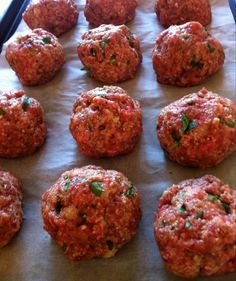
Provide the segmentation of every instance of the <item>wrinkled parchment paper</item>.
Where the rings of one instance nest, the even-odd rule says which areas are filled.
[[[103,85],[88,77],[85,72],[80,70],[82,65],[77,57],[76,46],[82,33],[90,28],[83,15],[84,1],[77,1],[80,11],[78,26],[60,38],[66,54],[67,63],[53,81],[45,85],[36,87],[23,87],[28,95],[39,100],[45,110],[48,127],[48,134],[46,142],[42,149],[30,157],[18,159],[0,159],[0,168],[13,172],[23,182],[24,206],[24,221],[20,231],[9,245],[0,250],[0,281],[135,281],[167,281],[184,280],[167,272],[155,243],[152,226],[158,200],[164,190],[173,184],[185,179],[204,175],[208,173],[216,176],[230,184],[236,186],[236,154],[232,155],[217,167],[205,170],[183,167],[168,160],[164,155],[156,138],[155,123],[161,108],[173,101],[204,86],[213,91],[235,100],[236,82],[235,24],[226,0],[211,0],[213,18],[212,23],[208,27],[209,32],[222,42],[225,50],[226,58],[224,66],[220,71],[201,85],[196,87],[183,88],[161,85],[156,82],[156,77],[152,68],[151,55],[156,37],[163,29],[159,24],[153,10],[154,0],[139,1],[135,19],[127,26],[140,37],[143,55],[143,62],[137,74],[135,79],[119,84],[134,98],[141,102],[143,111],[143,123],[144,131],[139,143],[133,152],[127,155],[108,159],[95,159],[83,157],[79,152],[76,144],[68,130],[68,124],[71,112],[72,104],[79,93]],[[139,188],[142,198],[143,217],[136,237],[119,251],[116,256],[110,259],[96,259],[71,263],[43,229],[40,211],[40,202],[41,196],[56,180],[63,171],[76,167],[80,167],[88,164],[100,165],[108,169],[113,169],[123,172]],[[4,56],[5,47],[0,57],[0,91],[23,88],[16,76],[7,63]],[[236,273],[211,278],[201,277],[196,280],[229,281],[236,281]],[[17,31],[22,31],[28,29],[22,21]]]

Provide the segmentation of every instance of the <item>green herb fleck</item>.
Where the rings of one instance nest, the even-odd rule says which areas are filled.
[[[186,208],[185,204],[181,204],[183,205],[178,209],[178,213],[181,213],[186,212]]]
[[[180,143],[181,137],[177,135],[178,134],[174,131],[172,134],[172,137],[176,143],[176,146],[179,147],[180,145]]]
[[[134,184],[130,181],[129,180],[130,185],[129,189],[126,190],[124,194],[126,195],[124,196],[130,197],[135,195],[135,189]]]
[[[181,34],[181,39],[185,40],[185,41],[189,39],[190,37],[188,35],[184,34],[182,36]]]
[[[209,42],[207,45],[210,53],[212,53],[216,50],[215,49]]]
[[[27,110],[31,102],[31,99],[28,97],[24,97],[22,102],[22,106],[24,111],[28,111]]]
[[[208,197],[211,201],[215,202],[219,200],[219,197],[217,195],[213,195],[213,194],[207,192],[208,196]]]
[[[0,108],[0,116],[4,116],[6,113],[6,111],[4,109]]]
[[[202,69],[204,65],[205,64],[198,61],[192,60],[191,62],[191,66],[199,69]]]
[[[117,64],[117,60],[116,59],[117,55],[116,54],[112,54],[110,58],[110,61],[112,65],[116,66]]]
[[[231,121],[225,121],[223,118],[219,117],[220,123],[221,123],[228,126],[229,127],[234,128],[235,126],[235,122]]]
[[[97,95],[99,96],[106,99],[107,97],[107,95],[103,93]]]
[[[95,196],[100,197],[102,193],[104,190],[102,187],[100,182],[99,182],[93,181],[95,182],[91,182],[89,186],[90,190],[94,193]]]
[[[56,205],[55,208],[56,214],[60,215],[59,214],[62,208],[62,205],[60,199],[57,199]]]
[[[66,179],[64,187],[64,191],[67,191],[70,187],[71,181],[68,179]]]
[[[7,188],[7,184],[1,181],[0,180],[0,184],[4,190],[5,189]]]
[[[187,229],[191,227],[191,223],[188,221],[186,221],[185,226],[186,230]]]
[[[186,114],[182,114],[181,118],[182,122],[182,130],[183,132],[187,132],[197,127],[197,122],[188,118]]]
[[[225,209],[226,213],[229,213],[230,212],[230,208],[229,204],[222,202],[221,203],[222,207]]]
[[[86,220],[87,218],[87,214],[83,213],[81,215],[80,213],[80,217],[82,220]]]
[[[114,246],[112,241],[111,240],[107,240],[106,243],[107,245],[109,250],[112,250]]]
[[[195,216],[196,219],[203,219],[204,214],[205,213],[201,210],[197,212]]]
[[[107,39],[102,40],[99,44],[102,49],[105,49],[106,44],[109,43],[110,39],[109,38],[105,38]]]
[[[90,55],[94,57],[96,57],[96,53],[94,49],[92,47],[90,50]]]
[[[51,44],[51,37],[44,37],[42,40],[44,43],[45,44]]]

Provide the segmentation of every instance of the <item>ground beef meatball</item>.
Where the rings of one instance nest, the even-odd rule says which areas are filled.
[[[211,6],[209,0],[156,0],[155,11],[160,22],[164,27],[168,27],[171,25],[182,24],[191,21],[196,21],[200,22],[204,26],[211,22]]]
[[[26,10],[23,15],[24,20],[31,29],[42,28],[50,32],[58,37],[71,29],[75,26],[78,20],[79,12],[77,7],[73,0],[36,0],[29,4]]]
[[[217,165],[227,156],[234,152],[236,148],[236,108],[233,102],[230,100],[208,91],[204,88],[197,93],[190,94],[174,102],[162,109],[157,121],[157,133],[161,146],[167,153],[170,159],[184,165],[203,168]]]
[[[26,86],[33,86],[42,84],[46,83],[52,79],[60,69],[65,62],[65,58],[62,46],[61,46],[56,37],[52,34],[42,29],[36,29],[31,32],[24,33],[18,37],[15,41],[9,44],[6,49],[6,58],[8,62],[11,67],[16,73],[22,84]]]
[[[8,172],[0,171],[0,248],[8,244],[17,231],[19,231],[22,220],[22,214],[23,216],[22,207],[21,201],[22,199],[21,186],[17,178]]]
[[[26,96],[23,91],[11,91],[9,92],[4,92],[0,94],[0,157],[4,157],[11,158],[30,155],[43,145],[47,132],[47,128],[44,119],[44,113],[42,108],[39,102],[33,98]]]
[[[70,123],[70,129],[73,136],[77,142],[82,153],[87,156],[94,157],[111,157],[130,152],[136,145],[142,132],[142,116],[140,103],[128,96],[126,91],[119,87],[111,86],[105,86],[102,88],[96,88],[90,91],[80,94],[76,100],[73,107],[73,112]]]
[[[153,59],[153,67],[157,75],[157,79],[159,83],[174,85],[183,87],[197,85],[216,72],[217,72],[224,62],[224,51],[220,42],[211,36],[199,22],[189,22],[185,24],[177,26],[172,26],[165,30],[157,37],[155,46],[153,52],[152,61]]]
[[[95,26],[98,26],[102,24],[110,24],[119,25],[124,24],[134,19],[135,14],[135,10],[137,6],[137,1],[135,0],[116,0],[118,1],[110,0],[86,0],[86,3],[84,11],[85,16],[88,22]]]
[[[236,271],[236,190],[235,190],[212,175],[207,175],[200,178],[186,180],[174,185],[164,192],[160,200],[154,223],[154,232],[155,238],[160,250],[161,255],[170,271],[177,275],[187,278],[192,278],[201,275],[207,276]]]
[[[102,25],[99,27],[85,32],[82,36],[82,40],[77,49],[79,58],[92,77],[99,81],[111,84],[114,83],[124,81],[134,77],[142,58],[139,41],[136,35],[132,34],[127,26],[123,25],[118,26],[110,25]]]
[[[73,260],[88,259],[96,257],[110,257],[114,256],[116,252],[134,236],[137,230],[141,216],[140,203],[140,197],[137,188],[121,173],[111,170],[104,170],[103,168],[94,166],[86,166],[82,168],[77,168],[64,172],[57,181],[42,197],[42,215],[44,223],[44,228],[56,241],[64,250],[69,259]]]

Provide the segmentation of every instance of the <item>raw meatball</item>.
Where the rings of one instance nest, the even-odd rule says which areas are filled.
[[[4,92],[0,94],[0,157],[4,157],[11,158],[30,155],[43,145],[47,132],[47,128],[44,119],[44,113],[42,108],[39,102],[33,98],[26,96],[23,91],[11,91],[9,92]]]
[[[123,25],[119,26],[109,25],[102,25],[99,27],[85,32],[82,36],[82,40],[77,49],[79,58],[92,77],[99,81],[111,84],[114,83],[124,81],[133,78],[141,62],[142,58],[138,37],[131,33],[127,26]]]
[[[168,27],[171,25],[182,24],[191,21],[196,21],[200,22],[204,26],[211,22],[211,6],[209,0],[156,0],[155,11],[158,17],[160,22],[164,27]]]
[[[36,29],[31,32],[28,32],[21,35],[13,42],[8,45],[6,49],[6,58],[8,62],[11,67],[16,73],[19,79],[23,85],[28,86],[33,86],[43,84],[48,82],[53,79],[62,66],[65,62],[65,58],[62,46],[61,46],[56,37],[52,34],[42,29]]]
[[[96,257],[111,257],[136,234],[141,217],[140,202],[140,197],[137,188],[121,173],[111,170],[104,170],[103,168],[94,166],[86,166],[82,168],[77,168],[64,172],[57,181],[42,197],[42,215],[44,223],[44,229],[56,240],[57,244],[63,248],[69,259],[73,260],[88,259]]]
[[[165,262],[168,269],[175,274],[187,278],[193,278],[202,275],[208,276],[222,274],[236,271],[236,190],[235,190],[215,177],[210,175],[205,176],[197,179],[191,179],[183,181],[176,185],[174,185],[164,192],[160,200],[154,223],[154,233],[161,255]]]
[[[196,167],[209,167],[217,165],[226,157],[232,153],[236,148],[236,108],[233,102],[230,100],[208,91],[204,87],[201,91],[185,96],[162,109],[157,121],[157,133],[161,146],[167,153],[170,159],[184,165]]]
[[[29,4],[26,10],[23,15],[24,20],[31,29],[42,28],[50,32],[58,37],[71,29],[75,26],[78,20],[79,12],[77,7],[73,0],[36,0]]]
[[[163,31],[157,38],[152,58],[153,62],[153,67],[156,73],[158,82],[166,84],[181,86],[190,86],[197,85],[204,81],[204,80],[218,71],[224,62],[224,51],[220,42],[211,36],[199,22],[190,22],[177,26],[172,26],[166,30]]]
[[[80,147],[81,152],[86,156],[95,157],[109,157],[130,152],[136,145],[142,132],[142,116],[140,103],[128,96],[126,91],[119,87],[111,86],[105,86],[102,88],[96,88],[90,91],[82,93],[76,100],[73,107],[73,114],[70,123],[70,131]]]
[[[22,199],[21,186],[17,178],[8,172],[0,171],[0,248],[8,244],[12,238],[15,234],[15,233],[19,231],[22,220],[22,214],[23,216],[22,207],[22,202],[21,204]]]
[[[116,0],[118,1],[110,0],[86,0],[86,3],[84,11],[85,16],[88,22],[95,26],[98,26],[102,24],[110,24],[119,25],[124,24],[134,19],[135,14],[135,10],[137,6],[137,1],[135,0]]]

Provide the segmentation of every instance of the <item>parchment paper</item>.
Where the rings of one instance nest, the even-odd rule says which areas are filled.
[[[167,272],[154,240],[152,224],[158,201],[163,191],[173,184],[185,179],[210,174],[215,175],[231,185],[236,185],[236,155],[229,156],[222,164],[214,168],[205,170],[182,167],[168,160],[164,155],[156,138],[155,123],[161,108],[184,95],[200,89],[204,86],[213,91],[235,100],[236,83],[235,66],[235,24],[226,0],[211,0],[213,16],[212,22],[208,29],[212,35],[221,41],[224,47],[226,56],[224,67],[216,74],[199,87],[181,88],[161,85],[156,82],[156,77],[152,68],[151,55],[156,37],[163,29],[159,24],[153,10],[154,0],[140,1],[135,18],[128,26],[140,38],[143,55],[143,62],[137,74],[135,79],[118,84],[127,90],[132,97],[137,99],[142,103],[144,132],[139,143],[133,152],[127,155],[108,159],[95,159],[83,157],[79,152],[76,144],[68,130],[68,126],[72,105],[77,95],[82,91],[103,85],[88,77],[85,72],[80,70],[82,65],[77,56],[76,47],[82,33],[89,28],[83,14],[84,1],[78,1],[80,12],[78,25],[70,32],[60,38],[66,53],[67,63],[53,81],[43,86],[33,87],[23,87],[27,94],[39,100],[45,110],[48,127],[48,134],[46,142],[42,149],[30,157],[15,159],[0,159],[0,168],[13,172],[23,182],[24,206],[24,221],[20,231],[9,245],[0,250],[0,281],[108,281],[167,281],[184,280]],[[96,259],[71,263],[43,229],[40,211],[40,202],[41,196],[56,180],[63,171],[76,167],[80,167],[88,164],[100,165],[108,169],[113,169],[123,172],[139,188],[142,198],[143,217],[136,237],[119,251],[116,256],[110,259]],[[16,76],[6,62],[3,49],[0,59],[0,91],[23,88]],[[195,280],[230,281],[236,280],[236,273],[210,278],[201,277]],[[22,21],[17,31],[28,29]]]

